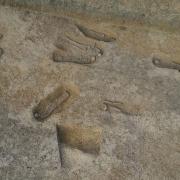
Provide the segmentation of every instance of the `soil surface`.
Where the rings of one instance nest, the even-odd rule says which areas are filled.
[[[0,40],[0,46],[3,50],[0,60],[0,175],[2,180],[50,180],[77,180],[141,180],[178,180],[180,176],[180,107],[180,74],[177,70],[157,67],[151,62],[154,56],[168,57],[171,62],[180,63],[180,34],[157,29],[134,23],[101,22],[65,17],[58,17],[41,13],[26,11],[22,11],[0,6],[0,32],[3,36]],[[86,126],[94,126],[101,127],[103,131],[100,153],[96,155],[89,154],[62,144],[62,152],[60,157],[57,138],[56,125],[67,124],[79,124]],[[59,113],[53,113],[42,123],[34,119],[32,111],[35,106],[63,83],[72,84],[79,89],[79,96]],[[74,41],[68,41],[65,54],[72,57],[72,52],[79,57],[91,57],[92,54],[72,45],[75,42],[92,47],[97,47],[104,52],[101,56],[96,57],[96,61],[91,64],[81,64],[70,62],[53,62],[53,51],[63,51],[57,44],[65,45],[59,40],[69,37]],[[86,37],[77,27],[77,23],[94,30],[116,38],[114,42],[103,42]],[[118,102],[121,106],[106,106],[103,101]],[[61,167],[60,161],[62,157],[65,166]],[[138,114],[133,114],[138,108]]]

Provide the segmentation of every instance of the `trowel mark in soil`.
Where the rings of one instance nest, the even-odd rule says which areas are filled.
[[[180,73],[180,64],[178,64],[169,60],[166,59],[166,60],[161,59],[157,57],[153,57],[152,61],[154,65],[160,68],[174,69],[179,71]]]
[[[96,62],[96,58],[95,56],[91,57],[82,56],[80,57],[75,56],[71,55],[64,55],[59,51],[54,51],[53,56],[53,61],[56,62],[62,62],[60,63],[68,62],[78,64],[82,64],[83,66],[83,64],[87,65],[88,64],[92,64]]]
[[[62,145],[61,142],[62,144],[61,139],[61,135],[57,124],[56,126],[56,131],[58,144],[59,154],[60,161],[61,167],[64,167],[63,154],[62,149]]]
[[[0,50],[0,58],[4,53],[4,51],[1,47]],[[3,37],[3,34],[0,34],[0,41]]]
[[[3,54],[4,54],[4,51],[1,47],[0,50],[0,59]]]
[[[141,114],[143,110],[142,107],[142,106],[135,104],[122,102],[116,101],[105,100],[104,103],[106,107],[106,110],[109,111],[109,107],[112,107],[117,109],[121,111],[123,114],[136,116]]]
[[[120,30],[124,30],[123,31],[127,30],[127,27],[123,26],[118,26],[119,31]]]
[[[0,41],[3,37],[3,34],[0,34]]]
[[[44,121],[47,118],[54,112],[58,109],[60,111],[62,109],[61,107],[63,103],[67,101],[67,100],[70,96],[69,92],[65,90],[62,86],[60,86],[52,93],[48,95],[45,99],[41,100],[39,104],[33,109],[33,114],[34,118],[40,121]]]
[[[100,41],[108,42],[112,42],[116,40],[116,38],[114,37],[112,37],[103,33],[97,32],[93,30],[87,28],[80,25],[76,24],[77,27],[86,37],[94,39]]]
[[[83,151],[83,152],[95,154],[99,154],[100,150],[101,139],[102,133],[102,129],[97,127],[85,127],[80,125],[74,124],[68,124],[66,125],[61,125],[57,126],[57,128],[59,132],[60,137],[59,141],[62,143],[69,145],[71,147],[76,148]]]

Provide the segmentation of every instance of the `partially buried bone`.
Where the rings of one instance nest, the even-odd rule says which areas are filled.
[[[153,57],[152,61],[154,65],[160,68],[174,69],[180,71],[180,64],[178,64],[174,62],[167,59],[163,59],[158,57]]]
[[[77,124],[71,125],[72,124],[69,124],[65,125],[61,125],[57,126],[58,128],[59,136],[57,137],[61,138],[59,140],[60,142],[68,145],[71,147],[76,148],[85,152],[95,154],[99,154],[100,150],[101,139],[102,133],[102,129],[97,127],[85,127],[81,125],[75,125]]]
[[[85,56],[81,56],[65,55],[60,52],[62,51],[54,51],[53,56],[53,61],[56,62],[69,62],[79,64],[92,64],[96,61],[96,57],[95,56],[89,57]]]
[[[108,42],[112,42],[116,40],[116,38],[110,36],[103,33],[97,32],[93,30],[87,28],[83,26],[76,24],[77,28],[87,37],[100,41]]]
[[[77,51],[80,51],[82,55],[83,52],[85,56],[94,56],[99,57],[103,55],[103,53],[102,49],[99,48],[95,45],[97,44],[91,45],[82,43],[72,39],[71,37],[67,36],[63,38],[61,37],[59,37],[57,43],[56,42],[56,47],[62,50],[67,53],[68,53],[68,54],[73,52],[73,48],[77,54]]]
[[[72,39],[71,37],[67,36],[66,37],[70,42],[70,43],[76,47],[80,48],[82,50],[87,52],[91,55],[98,56],[102,56],[103,54],[103,53],[102,49],[101,49],[97,47],[96,48],[96,43],[94,46],[85,44]]]
[[[65,91],[66,90],[62,87],[58,87],[53,93],[49,94],[46,98],[41,100],[38,105],[34,108],[33,112],[34,118],[40,121],[42,121],[46,119],[48,117],[56,110],[60,108],[64,102],[68,99],[70,95],[69,92]]]
[[[53,113],[57,113],[62,111],[70,102],[72,102],[79,93],[78,88],[70,84],[69,85],[65,84],[62,85],[57,88],[44,99],[42,99],[39,103],[33,110],[33,114],[34,118],[38,120],[39,121],[43,121],[47,118]]]
[[[117,101],[115,101],[105,100],[104,103],[106,107],[106,109],[104,110],[109,111],[109,107],[111,107],[115,108],[119,110],[124,114],[129,115],[137,115],[141,114],[143,110],[142,111],[142,106],[136,104],[128,103]]]

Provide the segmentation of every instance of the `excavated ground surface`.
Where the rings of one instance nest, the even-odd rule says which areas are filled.
[[[154,54],[161,54],[169,56],[174,62],[179,62],[180,34],[159,30],[141,25],[98,22],[90,22],[76,19],[76,22],[116,37],[116,41],[108,43],[96,41],[85,37],[75,26],[75,20],[63,17],[56,17],[45,14],[26,11],[19,11],[10,8],[0,7],[0,33],[4,35],[0,42],[0,46],[5,51],[0,60],[0,175],[2,180],[33,180],[48,179],[55,180],[59,179],[106,180],[140,180],[159,180],[163,179],[178,180],[180,176],[180,107],[180,73],[175,70],[159,68],[153,65],[152,58]],[[102,127],[103,133],[100,154],[96,156],[63,145],[63,151],[64,167],[61,169],[55,124],[64,124],[66,123],[77,123],[82,125]],[[104,54],[94,63],[89,65],[83,65],[72,63],[57,63],[52,60],[52,54],[57,49],[56,44],[58,39],[67,35],[79,42],[97,46],[103,49]],[[60,113],[53,114],[43,123],[36,121],[32,115],[32,108],[62,83],[60,82],[72,83],[79,87],[80,93],[76,100]],[[103,104],[104,100],[119,101],[125,102],[130,105],[139,103],[142,113],[136,116],[125,114],[115,108],[111,108],[106,112]]]

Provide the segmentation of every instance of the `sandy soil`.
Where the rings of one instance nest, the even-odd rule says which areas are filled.
[[[50,16],[46,14],[24,11],[19,11],[10,8],[0,7],[0,33],[4,35],[0,42],[0,47],[4,49],[4,53],[0,58],[0,175],[3,180],[45,179],[50,180],[62,179],[103,180],[142,180],[178,180],[180,176],[180,107],[180,73],[175,70],[158,68],[152,64],[152,58],[154,54],[160,54],[168,57],[173,61],[179,63],[180,51],[180,34],[159,30],[141,25],[134,24],[100,23],[71,18]],[[61,168],[56,133],[56,124],[64,124],[66,123],[77,123],[82,125],[102,127],[103,133],[100,155],[96,156],[63,145],[63,159],[66,167]],[[52,54],[57,49],[56,45],[58,38],[68,35],[79,42],[91,45],[95,44],[103,50],[103,56],[97,58],[96,62],[90,65],[83,65],[71,63],[55,63],[52,59]],[[38,122],[32,117],[32,109],[38,102],[56,89],[63,82],[76,85],[80,90],[79,97],[60,113],[53,114],[44,123]],[[117,41],[109,43],[95,41],[84,36],[74,24],[79,23],[100,32],[116,37]],[[105,112],[104,100],[127,102],[132,109],[132,104],[138,104],[142,113],[135,116],[124,113],[118,109],[111,107]]]

